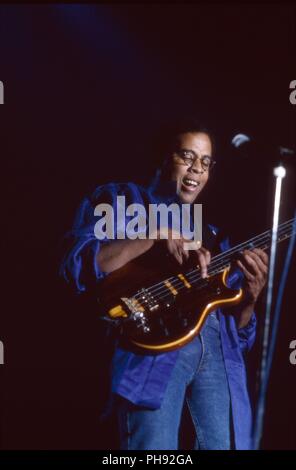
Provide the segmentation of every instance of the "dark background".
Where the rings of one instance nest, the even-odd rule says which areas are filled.
[[[242,131],[267,142],[295,147],[295,108],[289,102],[289,82],[295,78],[296,9],[291,5],[268,4],[180,5],[83,5],[0,6],[0,77],[5,89],[5,104],[0,107],[0,141],[3,182],[2,230],[5,234],[2,248],[3,300],[1,310],[0,337],[5,347],[5,365],[0,368],[1,445],[3,449],[91,449],[108,448],[113,427],[99,426],[99,414],[106,392],[105,372],[109,353],[101,334],[98,316],[66,289],[57,276],[63,235],[70,228],[75,210],[82,197],[100,184],[110,181],[141,181],[151,174],[153,157],[149,153],[149,142],[161,124],[172,118],[191,113],[213,128],[217,141],[217,164],[204,197],[209,220],[231,233],[233,242],[240,241],[264,230],[271,224],[272,192],[273,184],[269,152],[259,152],[251,159],[245,160],[232,153],[229,143],[235,133]],[[295,284],[295,254],[287,285],[268,397],[263,445],[267,449],[296,449],[295,368],[289,362],[289,344],[296,336],[296,326],[293,288]],[[283,195],[283,219],[292,217],[295,204],[294,167],[289,164]],[[264,298],[258,307],[259,329],[257,345],[250,355],[250,391],[256,397],[256,380]],[[286,245],[279,248],[281,261],[285,255]]]

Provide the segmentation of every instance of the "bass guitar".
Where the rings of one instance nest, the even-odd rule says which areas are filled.
[[[271,229],[263,233],[214,256],[208,268],[208,277],[202,279],[199,266],[175,272],[169,272],[167,259],[162,259],[158,254],[153,256],[152,249],[141,256],[131,261],[121,268],[109,274],[100,284],[98,302],[102,317],[113,322],[118,326],[121,334],[137,347],[152,352],[165,352],[181,347],[194,338],[200,331],[209,313],[219,307],[232,306],[240,302],[243,297],[243,289],[232,289],[227,286],[227,278],[232,261],[242,250],[247,249],[260,248],[267,251],[271,243]],[[288,239],[295,231],[295,218],[279,225],[278,232],[278,242]]]

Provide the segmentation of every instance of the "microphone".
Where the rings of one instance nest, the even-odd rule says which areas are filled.
[[[244,158],[251,158],[255,156],[259,156],[268,157],[273,161],[280,160],[295,156],[295,150],[293,149],[282,146],[275,146],[271,141],[265,142],[258,140],[254,139],[248,135],[242,133],[238,133],[232,138],[231,143],[236,152],[240,154]]]

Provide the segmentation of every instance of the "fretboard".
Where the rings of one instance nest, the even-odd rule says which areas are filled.
[[[208,271],[209,276],[217,274],[225,270],[239,253],[246,249],[259,248],[263,250],[267,250],[270,247],[272,238],[272,230],[268,230],[264,232],[219,254],[212,258]],[[278,243],[291,237],[296,231],[296,218],[292,218],[278,226],[277,239]],[[201,278],[200,273],[200,267],[183,274],[188,278],[192,278],[196,281]]]

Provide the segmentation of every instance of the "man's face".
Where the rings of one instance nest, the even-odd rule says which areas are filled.
[[[204,169],[201,160],[204,157],[212,158],[212,145],[209,136],[204,133],[201,132],[197,133],[185,133],[180,135],[178,139],[178,146],[176,149],[176,153],[171,156],[169,179],[177,182],[177,193],[179,196],[182,203],[193,203],[208,181],[209,175],[209,169]],[[182,155],[191,155],[199,157],[190,161],[190,159],[183,161]]]

